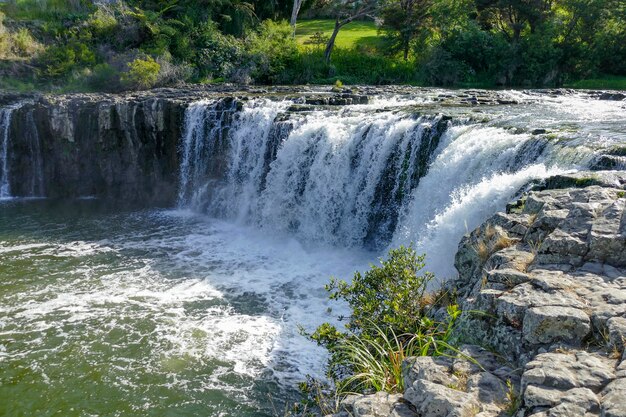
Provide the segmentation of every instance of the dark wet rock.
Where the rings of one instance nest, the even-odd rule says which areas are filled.
[[[613,92],[604,92],[606,93],[602,93],[599,97],[600,100],[621,101],[626,99],[626,94]]]

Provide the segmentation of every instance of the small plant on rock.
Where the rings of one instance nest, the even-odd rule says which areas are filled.
[[[507,388],[506,397],[506,401],[504,411],[508,416],[514,416],[516,412],[517,412],[521,405],[521,399],[515,386],[510,379],[506,381]]]

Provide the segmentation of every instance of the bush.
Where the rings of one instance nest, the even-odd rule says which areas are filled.
[[[40,67],[43,67],[43,74],[48,77],[54,78],[58,78],[70,75],[75,70],[94,65],[96,61],[95,53],[91,50],[87,44],[76,40],[72,40],[65,44],[60,44],[47,48],[44,53],[39,55],[38,63]]]
[[[8,57],[11,53],[11,39],[10,35],[4,26],[3,22],[5,15],[0,11],[0,59],[4,59]]]
[[[22,27],[18,32],[13,35],[13,48],[16,54],[23,57],[30,57],[36,54],[44,49],[42,45],[34,39],[28,29]]]
[[[256,83],[279,83],[290,82],[284,78],[285,70],[293,65],[298,60],[299,54],[297,45],[292,33],[293,30],[287,22],[282,22],[278,23],[268,20],[261,23],[259,30],[251,37],[248,44],[249,50],[255,65],[252,75]]]
[[[122,74],[122,82],[127,86],[131,88],[144,89],[148,89],[156,85],[161,67],[151,56],[144,59],[138,58],[128,64],[128,71]]]
[[[450,32],[427,56],[423,63],[424,76],[428,83],[438,85],[455,85],[461,83],[481,83],[493,85],[506,80],[506,73],[511,65],[511,53],[508,43],[501,35],[481,30],[477,25],[470,25],[466,28]]]
[[[87,25],[92,34],[97,38],[105,38],[114,36],[116,31],[118,28],[118,23],[113,10],[100,6],[95,12],[91,14],[87,22]]]
[[[187,64],[174,64],[168,59],[164,57],[159,57],[156,61],[159,66],[160,64],[160,70],[158,74],[157,85],[161,86],[174,85],[179,84],[188,80],[193,76],[193,68]]]
[[[242,42],[234,37],[222,34],[211,24],[203,34],[202,45],[198,50],[195,62],[198,70],[198,74],[201,79],[227,77],[246,62],[249,58]]]
[[[517,85],[520,85],[529,87],[557,85],[561,84],[559,78],[559,65],[562,55],[562,51],[553,41],[553,36],[550,30],[546,30],[530,34],[522,39],[519,52],[519,65],[516,69],[513,82]]]
[[[321,324],[310,337],[328,349],[331,355],[329,362],[329,373],[340,392],[363,392],[371,390],[400,391],[404,388],[401,372],[401,361],[408,356],[441,355],[457,351],[449,342],[460,311],[456,305],[449,305],[444,320],[438,321],[432,318],[437,299],[427,290],[434,277],[430,272],[421,272],[424,267],[424,256],[418,256],[412,247],[401,247],[390,251],[387,260],[382,260],[380,266],[372,265],[370,270],[363,274],[356,272],[351,283],[333,278],[327,287],[331,299],[346,301],[352,311],[345,332],[328,323]]]
[[[121,89],[120,74],[117,70],[108,64],[98,64],[94,67],[91,73],[87,78],[86,83],[90,88],[96,91],[105,91],[114,92]]]
[[[615,74],[626,75],[626,18],[622,15],[621,19],[610,19],[597,35],[595,40],[596,46],[596,58],[599,64],[600,71],[609,74]]]

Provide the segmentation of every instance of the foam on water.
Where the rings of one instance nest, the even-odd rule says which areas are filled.
[[[297,329],[301,325],[310,331],[323,321],[336,320],[328,309],[340,314],[343,307],[329,304],[323,287],[331,274],[347,277],[353,270],[363,267],[372,254],[325,249],[304,249],[296,240],[277,238],[236,225],[210,220],[187,212],[175,211],[121,215],[83,222],[81,235],[93,237],[93,241],[71,240],[52,225],[46,232],[55,239],[2,241],[4,264],[9,277],[27,261],[28,291],[13,288],[27,283],[11,279],[0,284],[7,297],[0,307],[0,340],[20,341],[12,344],[0,343],[0,367],[23,362],[34,379],[49,380],[53,390],[59,388],[52,375],[59,373],[79,385],[85,382],[84,367],[108,365],[102,383],[114,385],[116,394],[137,407],[135,396],[148,385],[157,384],[178,390],[180,398],[218,408],[226,399],[211,401],[202,395],[203,390],[214,391],[257,409],[266,401],[251,389],[262,381],[278,381],[286,390],[310,374],[322,377],[325,352],[302,336]],[[153,411],[159,408],[156,397],[146,394],[147,409]],[[82,352],[76,360],[78,369],[72,369],[70,354],[76,347]],[[100,232],[109,232],[107,239],[99,239]],[[231,409],[224,415],[240,415]],[[119,222],[119,229],[107,227]],[[45,280],[36,279],[43,272]],[[184,406],[174,401],[174,408]]]
[[[453,278],[456,273],[453,264],[454,256],[461,237],[481,224],[489,216],[504,206],[522,186],[530,181],[563,172],[564,168],[548,168],[544,163],[536,163],[543,158],[543,149],[533,149],[537,144],[533,143],[531,135],[513,133],[501,128],[472,125],[452,127],[448,130],[426,176],[422,178],[418,186],[413,192],[410,204],[406,207],[391,245],[414,243],[418,251],[428,254],[427,267],[441,278]]]

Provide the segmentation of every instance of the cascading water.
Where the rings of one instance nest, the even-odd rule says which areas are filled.
[[[31,110],[26,113],[25,123],[22,133],[24,140],[22,142],[26,144],[27,148],[17,156],[25,161],[19,161],[19,165],[25,166],[30,172],[20,190],[20,195],[26,197],[40,197],[44,195],[43,176],[43,161],[40,136],[35,126],[34,118]],[[0,108],[0,198],[5,199],[12,197],[11,182],[10,150],[11,148],[11,129],[12,119],[14,112],[22,107],[26,103],[19,103],[14,105]]]
[[[383,238],[389,238],[394,227],[399,209],[423,173],[430,157],[448,123],[444,118],[437,116],[420,117],[405,113],[346,110],[337,112],[318,111],[307,115],[288,115],[286,110],[292,103],[288,101],[259,100],[248,104],[232,118],[225,147],[221,120],[207,129],[207,120],[216,120],[214,103],[197,102],[188,109],[181,172],[181,197],[179,202],[204,211],[213,216],[251,223],[268,230],[293,233],[311,241],[357,246],[365,244],[378,247]],[[226,171],[221,178],[215,173],[225,157]],[[216,148],[220,150],[203,159],[200,155],[203,151]]]
[[[0,183],[0,199],[10,198],[11,194],[9,178],[8,155],[9,139],[11,116],[13,111],[13,107],[6,107],[4,108],[0,108]]]
[[[451,121],[439,115],[417,115],[402,101],[384,100],[374,104],[349,106],[336,110],[322,109],[304,113],[292,113],[287,110],[294,102],[263,100],[247,102],[241,110],[224,115],[216,108],[223,104],[197,102],[188,109],[181,175],[181,204],[200,210],[212,216],[247,223],[268,231],[293,234],[305,241],[381,250],[390,245],[414,243],[419,251],[428,253],[428,267],[442,277],[454,276],[453,259],[460,237],[506,204],[527,181],[585,167],[593,155],[588,143],[563,143],[532,134],[515,126],[533,126],[526,113],[494,114],[489,123],[473,121],[471,116],[460,116]],[[536,118],[541,127],[549,124],[549,120]],[[226,130],[223,125],[226,118],[229,122]]]
[[[549,163],[543,153],[547,151],[545,142],[534,140],[530,134],[514,134],[501,128],[475,125],[453,127],[449,130],[429,169],[428,173],[413,192],[411,201],[405,208],[391,246],[412,242],[418,251],[427,253],[427,267],[439,277],[449,278],[455,275],[453,263],[457,247],[462,235],[478,226],[488,217],[503,207],[526,182],[564,172],[556,163]]]

